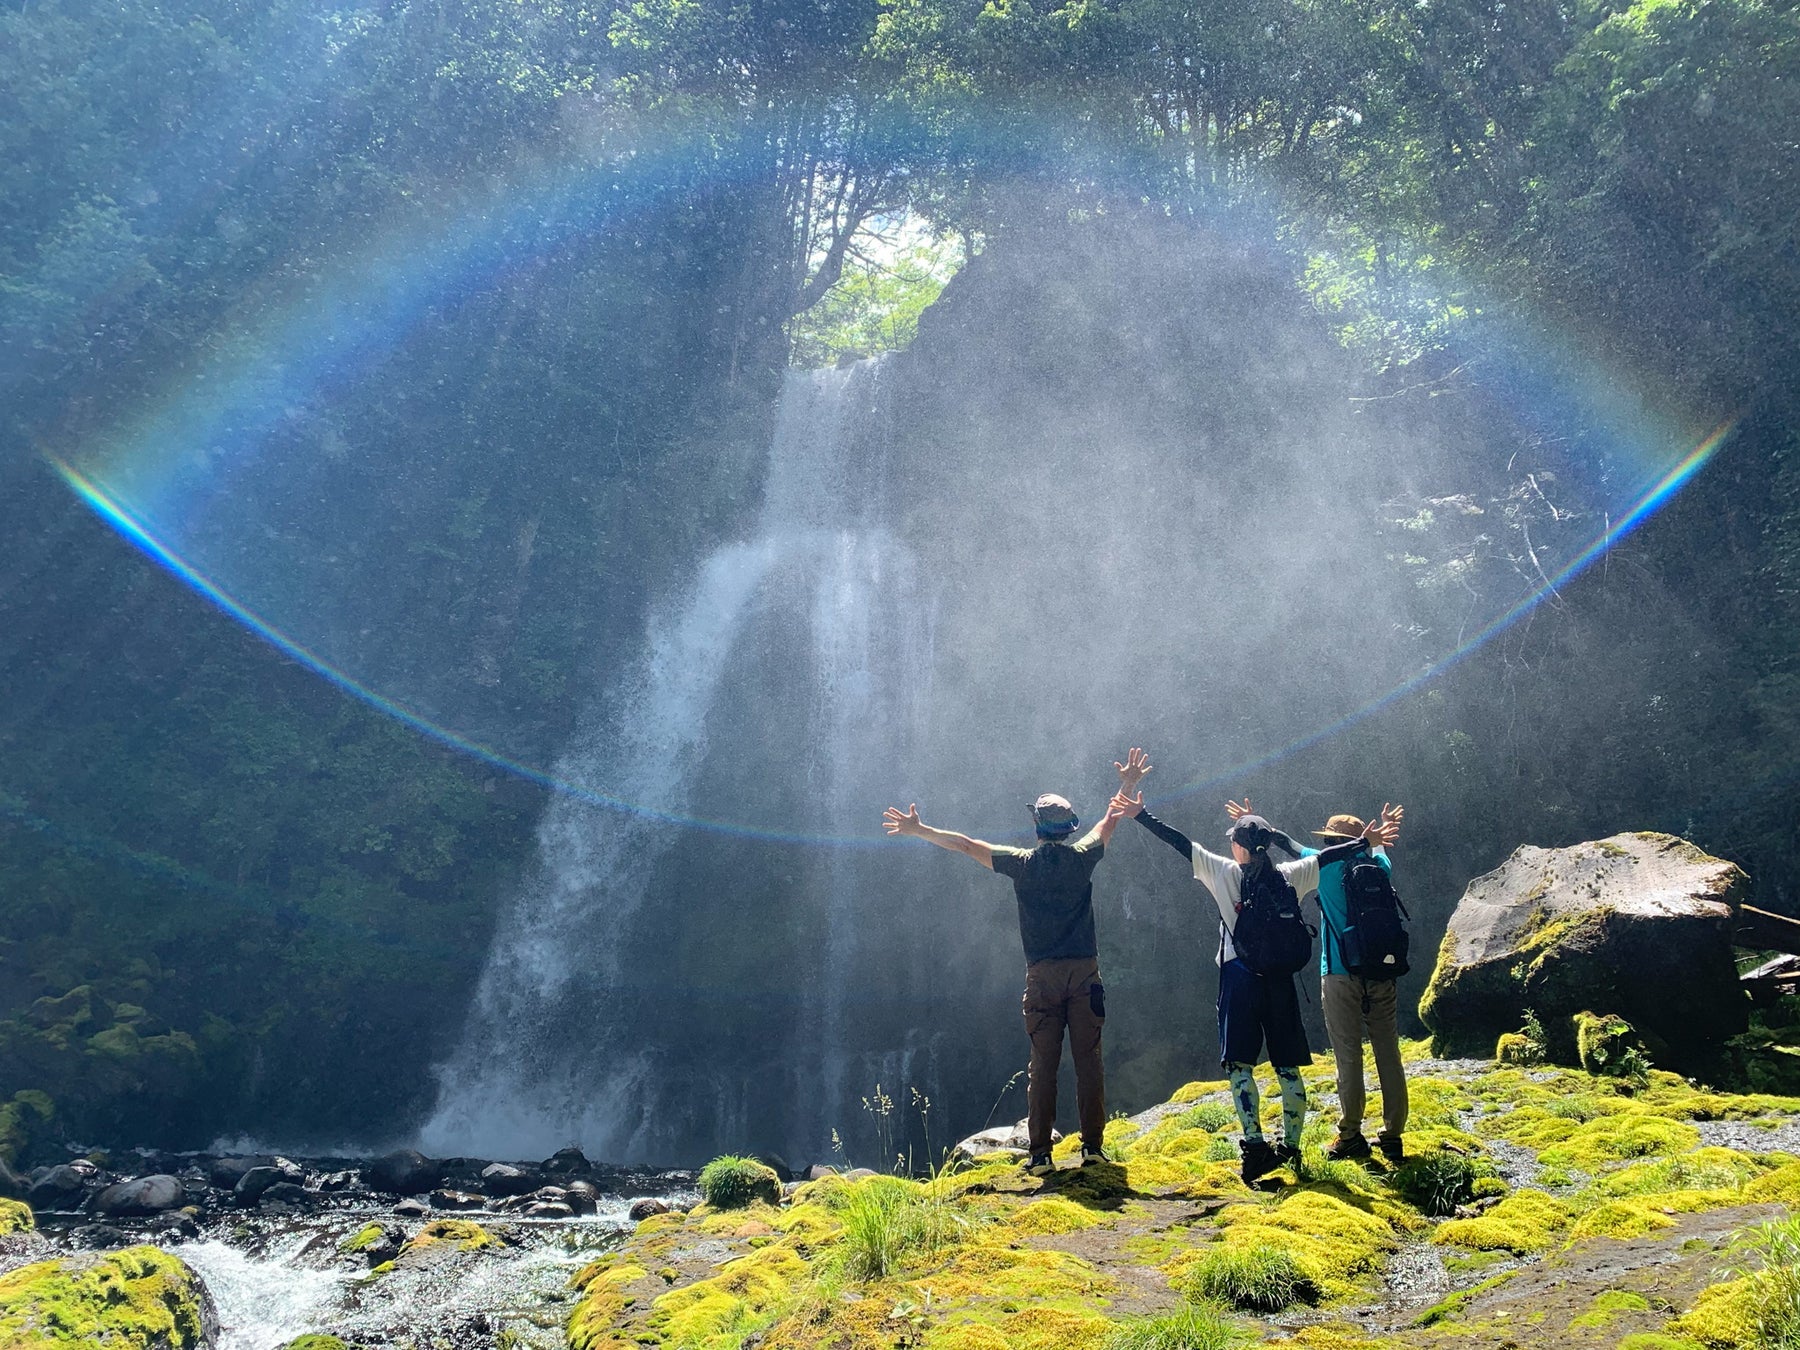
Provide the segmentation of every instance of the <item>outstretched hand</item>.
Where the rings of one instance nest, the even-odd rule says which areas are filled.
[[[1247,795],[1241,803],[1228,799],[1225,808],[1228,818],[1235,821],[1244,816],[1253,814],[1250,800]]]
[[[1384,804],[1378,818],[1370,821],[1365,827],[1363,837],[1373,844],[1385,847],[1397,842],[1404,813],[1403,806]]]
[[[1144,805],[1141,791],[1132,796],[1122,791],[1109,800],[1108,815],[1116,813],[1120,818],[1135,817],[1142,811]]]
[[[887,834],[891,836],[908,835],[920,836],[925,828],[920,818],[916,804],[912,804],[905,813],[896,807],[887,808],[884,812],[883,823]]]
[[[1126,760],[1123,764],[1115,761],[1115,768],[1121,777],[1121,794],[1133,791],[1153,767],[1148,760],[1146,752],[1139,747],[1132,747],[1128,752]]]

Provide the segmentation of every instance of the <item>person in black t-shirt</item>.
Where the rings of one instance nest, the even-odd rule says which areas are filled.
[[[1082,1165],[1102,1161],[1105,1114],[1101,1036],[1104,1018],[1104,990],[1098,972],[1091,876],[1123,812],[1114,809],[1079,842],[1067,842],[1080,823],[1068,800],[1046,793],[1031,808],[1039,843],[1029,850],[993,844],[923,824],[915,804],[906,811],[888,807],[883,824],[889,835],[909,835],[962,854],[1013,881],[1021,935],[1027,962],[1023,1012],[1031,1047],[1028,1092],[1029,1171],[1041,1175],[1052,1170],[1051,1135],[1056,1113],[1057,1078],[1066,1030],[1074,1063],[1083,1145]]]

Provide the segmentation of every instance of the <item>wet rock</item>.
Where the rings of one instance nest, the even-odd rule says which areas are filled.
[[[22,1200],[26,1198],[31,1185],[25,1178],[16,1173],[4,1158],[0,1156],[0,1197]]]
[[[415,1198],[406,1198],[393,1205],[392,1212],[402,1217],[410,1217],[417,1218],[424,1217],[431,1212],[429,1205]]]
[[[280,1181],[268,1187],[261,1195],[258,1202],[261,1207],[278,1206],[303,1210],[311,1208],[316,1198],[314,1194],[301,1185],[290,1181]]]
[[[628,1212],[630,1220],[639,1221],[652,1216],[670,1212],[671,1207],[663,1200],[652,1197],[645,1197],[633,1201]]]
[[[1748,879],[1739,868],[1671,835],[1647,833],[1623,834],[1558,850],[1522,846],[1500,868],[1471,882],[1453,915],[1420,1009],[1437,1054],[1493,1055],[1498,1037],[1519,1028],[1528,1007],[1543,1021],[1553,1058],[1572,1065],[1577,1058],[1573,1015],[1589,1010],[1623,1017],[1642,1035],[1654,1058],[1672,1069],[1699,1070],[1716,1058],[1718,1044],[1747,1027],[1748,1003],[1737,977],[1733,951],[1735,912]]]
[[[200,1231],[199,1224],[191,1214],[182,1210],[173,1210],[154,1216],[143,1226],[151,1233],[164,1238],[190,1240],[197,1238]]]
[[[816,1181],[839,1175],[839,1170],[834,1167],[822,1164],[814,1164],[807,1169],[804,1180],[811,1181]]]
[[[774,1171],[779,1181],[785,1184],[795,1180],[795,1174],[781,1155],[771,1152],[764,1152],[752,1155],[759,1161]]]
[[[335,1193],[353,1189],[357,1184],[357,1175],[354,1171],[341,1170],[323,1174],[318,1178],[316,1189],[323,1193]]]
[[[394,1152],[377,1159],[362,1170],[365,1183],[372,1190],[401,1195],[418,1195],[427,1193],[439,1184],[443,1166],[412,1149]]]
[[[579,1148],[570,1147],[559,1150],[541,1165],[544,1172],[564,1175],[589,1173],[593,1166]]]
[[[483,1169],[480,1175],[481,1185],[487,1194],[495,1196],[513,1196],[527,1194],[536,1189],[538,1184],[536,1178],[516,1166],[495,1162]]]
[[[212,1185],[222,1190],[234,1191],[245,1175],[256,1168],[269,1166],[274,1160],[266,1156],[252,1157],[227,1157],[213,1160],[208,1169],[208,1179]]]
[[[565,1203],[558,1201],[545,1201],[534,1199],[519,1212],[526,1218],[571,1218],[575,1215],[573,1209]]]
[[[576,1215],[591,1215],[598,1211],[599,1194],[590,1182],[578,1180],[570,1183],[565,1189],[564,1199]]]
[[[370,1223],[340,1244],[339,1251],[346,1256],[363,1259],[371,1267],[383,1264],[397,1257],[405,1241],[405,1231],[396,1225]]]
[[[95,1223],[76,1227],[69,1231],[68,1238],[72,1245],[80,1248],[97,1249],[119,1248],[128,1245],[130,1239],[124,1231],[113,1225]]]
[[[486,1204],[485,1197],[461,1191],[448,1189],[440,1189],[431,1193],[429,1200],[433,1209],[454,1211],[480,1209]]]
[[[177,1208],[186,1203],[186,1190],[176,1177],[164,1173],[116,1183],[99,1191],[90,1202],[92,1212],[103,1217],[150,1215]]]
[[[35,1209],[44,1210],[74,1209],[78,1207],[86,1195],[86,1185],[82,1172],[67,1164],[40,1169],[34,1173],[25,1198]]]
[[[269,1165],[255,1167],[244,1173],[233,1189],[234,1197],[239,1204],[253,1205],[268,1191],[277,1184],[294,1183],[300,1179],[297,1175],[290,1175],[278,1167]]]

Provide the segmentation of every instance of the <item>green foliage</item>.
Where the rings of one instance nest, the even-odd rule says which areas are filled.
[[[1285,1248],[1267,1244],[1214,1246],[1193,1266],[1185,1289],[1189,1296],[1251,1312],[1276,1313],[1298,1302],[1316,1300],[1320,1291],[1302,1270],[1293,1253]]]
[[[1105,1342],[1104,1350],[1225,1350],[1248,1343],[1254,1338],[1247,1329],[1217,1308],[1203,1304],[1185,1303],[1171,1313],[1125,1322]]]
[[[875,1176],[831,1190],[826,1197],[827,1206],[843,1226],[841,1257],[846,1272],[854,1278],[869,1280],[884,1278],[901,1270],[911,1260],[927,1261],[962,1241],[969,1223],[950,1196],[944,1177],[920,1183],[897,1177]]]
[[[767,1165],[753,1158],[723,1154],[709,1162],[698,1175],[697,1186],[705,1202],[717,1209],[743,1208],[759,1200],[774,1205],[780,1199],[781,1185],[777,1174]]]
[[[1476,1197],[1475,1185],[1483,1176],[1491,1175],[1491,1169],[1465,1155],[1446,1149],[1434,1149],[1406,1159],[1393,1175],[1390,1182],[1407,1201],[1425,1215],[1432,1217],[1447,1217]]]
[[[1235,1113],[1225,1104],[1217,1102],[1205,1102],[1182,1114],[1179,1118],[1179,1129],[1199,1129],[1215,1132],[1235,1122]]]
[[[879,232],[872,226],[860,239],[839,280],[814,305],[790,322],[793,363],[811,369],[906,347],[916,333],[920,313],[938,298],[950,276],[963,261],[963,244],[933,239],[912,220],[904,218]]]
[[[1755,1227],[1736,1238],[1728,1252],[1734,1263],[1730,1272],[1746,1282],[1744,1304],[1756,1338],[1751,1350],[1800,1350],[1800,1214]]]
[[[22,1202],[0,1196],[0,1236],[30,1230],[35,1227],[35,1219],[31,1208]]]

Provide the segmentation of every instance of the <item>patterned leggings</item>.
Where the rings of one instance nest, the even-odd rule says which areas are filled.
[[[1245,1139],[1262,1139],[1263,1133],[1260,1121],[1260,1095],[1251,1064],[1229,1062],[1226,1067],[1234,1105]],[[1284,1141],[1289,1147],[1298,1148],[1305,1119],[1306,1107],[1305,1087],[1298,1068],[1276,1066],[1274,1070],[1282,1096]]]

